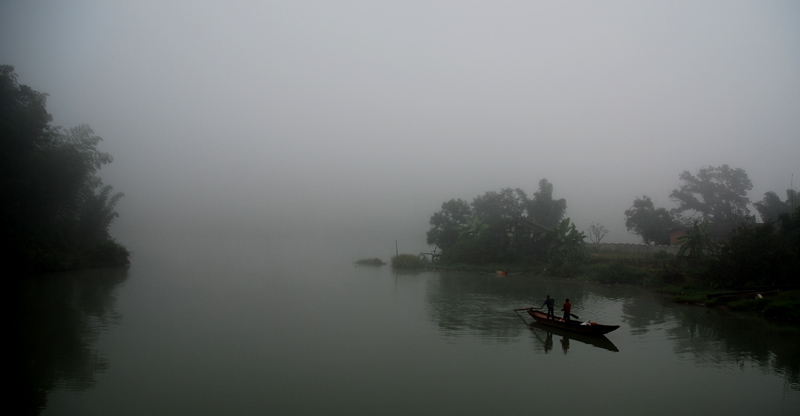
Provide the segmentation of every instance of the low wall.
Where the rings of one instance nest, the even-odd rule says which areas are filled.
[[[681,246],[667,245],[657,245],[635,244],[611,243],[592,243],[587,246],[592,250],[607,252],[638,253],[650,253],[654,254],[663,251],[672,254],[677,254]]]

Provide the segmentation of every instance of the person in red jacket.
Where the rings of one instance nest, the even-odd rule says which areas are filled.
[[[561,310],[561,311],[565,312],[564,313],[563,317],[564,321],[570,321],[570,318],[571,304],[568,299],[566,299]]]

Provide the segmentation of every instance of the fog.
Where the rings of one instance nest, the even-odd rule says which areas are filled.
[[[605,242],[640,242],[626,230],[624,212],[637,196],[649,195],[657,207],[673,208],[669,193],[680,186],[679,173],[724,164],[746,170],[754,186],[749,195],[754,202],[773,190],[783,197],[797,171],[800,152],[800,3],[795,1],[613,2],[425,1],[381,2],[366,1],[304,2],[215,1],[61,2],[6,0],[0,6],[0,63],[14,65],[21,83],[49,94],[48,108],[58,126],[90,125],[116,160],[100,171],[104,181],[125,194],[112,233],[120,241],[154,232],[197,233],[198,237],[246,232],[264,238],[349,236],[360,240],[355,256],[389,256],[398,240],[401,253],[424,251],[429,217],[451,198],[470,200],[486,191],[520,187],[532,197],[542,177],[554,184],[554,197],[567,199],[567,215],[584,231],[593,221],[611,230]]]

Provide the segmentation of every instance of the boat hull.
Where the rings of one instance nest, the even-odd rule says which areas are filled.
[[[567,330],[578,333],[589,335],[604,335],[619,328],[619,325],[604,325],[600,324],[582,325],[582,322],[576,321],[565,321],[560,318],[552,318],[548,319],[547,314],[533,309],[527,309],[527,311],[534,320],[541,325],[549,326]]]

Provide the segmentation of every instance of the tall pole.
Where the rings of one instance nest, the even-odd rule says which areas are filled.
[[[397,239],[395,242],[396,244],[396,257],[398,257],[399,256],[398,245]]]
[[[798,193],[794,191],[794,172],[792,175],[792,179],[789,180],[789,187],[792,188],[792,196],[791,194],[792,200],[790,201],[791,207],[791,211],[789,211],[789,219],[790,217],[791,219],[794,214],[794,198],[797,194]]]

